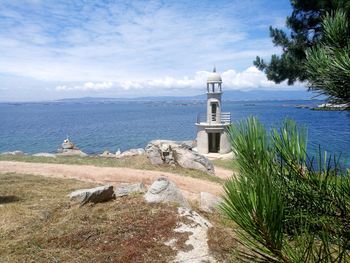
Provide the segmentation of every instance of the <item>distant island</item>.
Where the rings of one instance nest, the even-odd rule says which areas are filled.
[[[276,91],[272,90],[253,90],[249,91],[231,90],[223,92],[223,100],[230,101],[259,101],[276,100],[280,101],[289,100],[324,100],[324,97],[318,96],[314,93],[303,90]],[[95,102],[126,101],[192,101],[197,100],[202,101],[206,99],[206,94],[200,94],[202,95],[186,96],[152,96],[146,97],[124,98],[117,98],[95,97],[71,98],[61,99],[55,101],[62,102]]]

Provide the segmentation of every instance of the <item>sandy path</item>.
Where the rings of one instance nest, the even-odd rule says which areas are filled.
[[[215,175],[220,178],[225,179],[227,179],[232,176],[234,172],[230,170],[227,170],[223,168],[217,167],[215,167]]]
[[[80,180],[101,183],[108,183],[114,185],[121,183],[143,182],[147,185],[149,185],[160,176],[166,176],[172,181],[176,183],[179,188],[184,191],[184,194],[191,199],[197,199],[200,192],[208,192],[217,195],[221,195],[222,188],[220,184],[195,178],[159,171],[142,170],[127,168],[105,167],[99,167],[88,165],[48,164],[50,163],[32,163],[9,161],[0,161],[0,173],[15,173],[39,175],[50,177],[65,178],[72,178]],[[232,175],[232,172],[221,168],[216,168],[217,177],[226,178]]]

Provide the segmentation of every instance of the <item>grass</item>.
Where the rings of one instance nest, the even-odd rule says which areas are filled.
[[[39,157],[27,155],[23,156],[5,155],[0,155],[0,161],[19,161],[23,162],[44,163],[64,164],[87,165],[91,165],[101,167],[124,167],[137,169],[144,170],[150,170],[168,172],[202,179],[218,183],[222,183],[225,181],[219,178],[197,170],[187,169],[176,166],[176,167],[165,165],[152,165],[149,161],[145,155],[135,156],[127,158],[122,159],[110,158],[105,158],[97,156],[89,157],[63,156],[59,156],[55,158],[45,157]]]
[[[234,160],[220,159],[215,159],[217,160],[212,160],[212,162],[214,165],[215,166],[223,168],[229,170],[238,171],[238,165],[236,161],[236,160],[232,159]]]
[[[170,262],[177,252],[164,244],[164,242],[173,238],[180,240],[177,244],[178,248],[186,247],[185,242],[188,237],[188,233],[177,233],[173,231],[179,222],[175,205],[157,204],[149,204],[144,202],[142,196],[136,195],[94,205],[87,205],[81,208],[69,202],[67,194],[77,189],[97,186],[95,184],[73,180],[48,178],[40,176],[13,174],[0,174],[0,248],[1,262],[124,262]],[[221,262],[226,262],[237,245],[232,235],[232,231],[222,222],[222,216],[214,214],[208,216],[214,227],[209,230],[209,244],[212,254]]]

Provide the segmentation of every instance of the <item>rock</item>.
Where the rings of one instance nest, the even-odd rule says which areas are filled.
[[[178,239],[174,238],[166,242],[165,245],[169,246],[174,249],[177,253],[174,262],[202,263],[205,262],[217,262],[210,254],[208,243],[208,237],[207,233],[208,229],[212,227],[212,224],[194,211],[185,208],[179,207],[178,212],[180,217],[186,219],[181,221],[174,230],[174,232],[181,233],[189,233],[188,239],[185,243],[187,249],[179,249],[177,246]]]
[[[60,156],[76,156],[85,157],[89,155],[85,153],[78,149],[65,149],[55,155]]]
[[[74,149],[76,148],[74,144],[70,141],[68,140],[70,139],[66,139],[66,141],[65,139],[61,146],[62,149]]]
[[[145,152],[145,150],[141,148],[136,148],[138,149],[131,149],[118,154],[116,154],[116,158],[120,159],[123,158],[135,156],[139,155],[143,155]]]
[[[31,155],[37,157],[42,157],[55,158],[57,157],[56,154],[48,153],[42,152],[44,153],[38,153]]]
[[[197,144],[195,140],[188,140],[186,141],[176,141],[177,144],[183,144],[191,148],[196,147],[196,143]]]
[[[222,199],[210,193],[205,192],[201,192],[200,195],[200,209],[203,211],[211,213],[218,209],[218,207]]]
[[[101,154],[98,156],[108,158],[112,157],[112,158],[116,156],[112,153],[106,150],[107,151],[105,151]]]
[[[133,193],[144,193],[148,190],[142,182],[141,183],[129,184],[121,184],[115,191],[115,196],[118,197],[126,196]]]
[[[182,207],[189,207],[189,203],[187,201],[183,196],[182,193],[174,183],[170,181],[165,177],[160,177],[150,186],[147,192],[144,196],[144,198],[146,202],[153,203],[177,203]]]
[[[73,142],[69,141],[69,139],[66,139],[62,144],[60,149],[58,149],[58,153],[57,156],[78,156],[83,157],[88,156],[86,153],[82,152],[79,148],[75,146]]]
[[[0,154],[3,155],[12,155],[19,156],[23,156],[26,154],[24,152],[17,150],[16,151],[8,152],[4,152]]]
[[[207,173],[213,175],[215,174],[213,164],[204,156],[192,150],[192,148],[186,144],[180,144],[176,142],[172,141],[162,140],[156,140],[150,142],[146,147],[145,151],[147,156],[152,164],[158,164],[177,165],[186,168],[199,170]]]
[[[78,202],[79,202],[81,206],[82,206],[89,202],[96,203],[105,202],[110,200],[114,198],[114,193],[113,186],[109,185],[105,185],[105,186],[96,187],[96,188],[87,189],[83,189],[77,190],[73,192],[69,195],[71,201]]]

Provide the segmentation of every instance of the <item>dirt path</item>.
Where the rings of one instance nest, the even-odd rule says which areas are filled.
[[[140,170],[128,168],[104,167],[99,167],[88,165],[49,164],[47,163],[31,163],[11,161],[0,161],[0,173],[13,173],[30,174],[61,178],[72,178],[80,180],[101,183],[108,183],[113,185],[117,185],[123,183],[143,182],[147,185],[149,185],[160,176],[166,176],[172,181],[176,183],[179,188],[184,191],[184,194],[191,200],[198,198],[200,192],[208,192],[217,195],[221,195],[222,188],[220,184],[204,180],[160,171]],[[217,177],[226,178],[232,175],[232,172],[221,168],[216,168]]]

